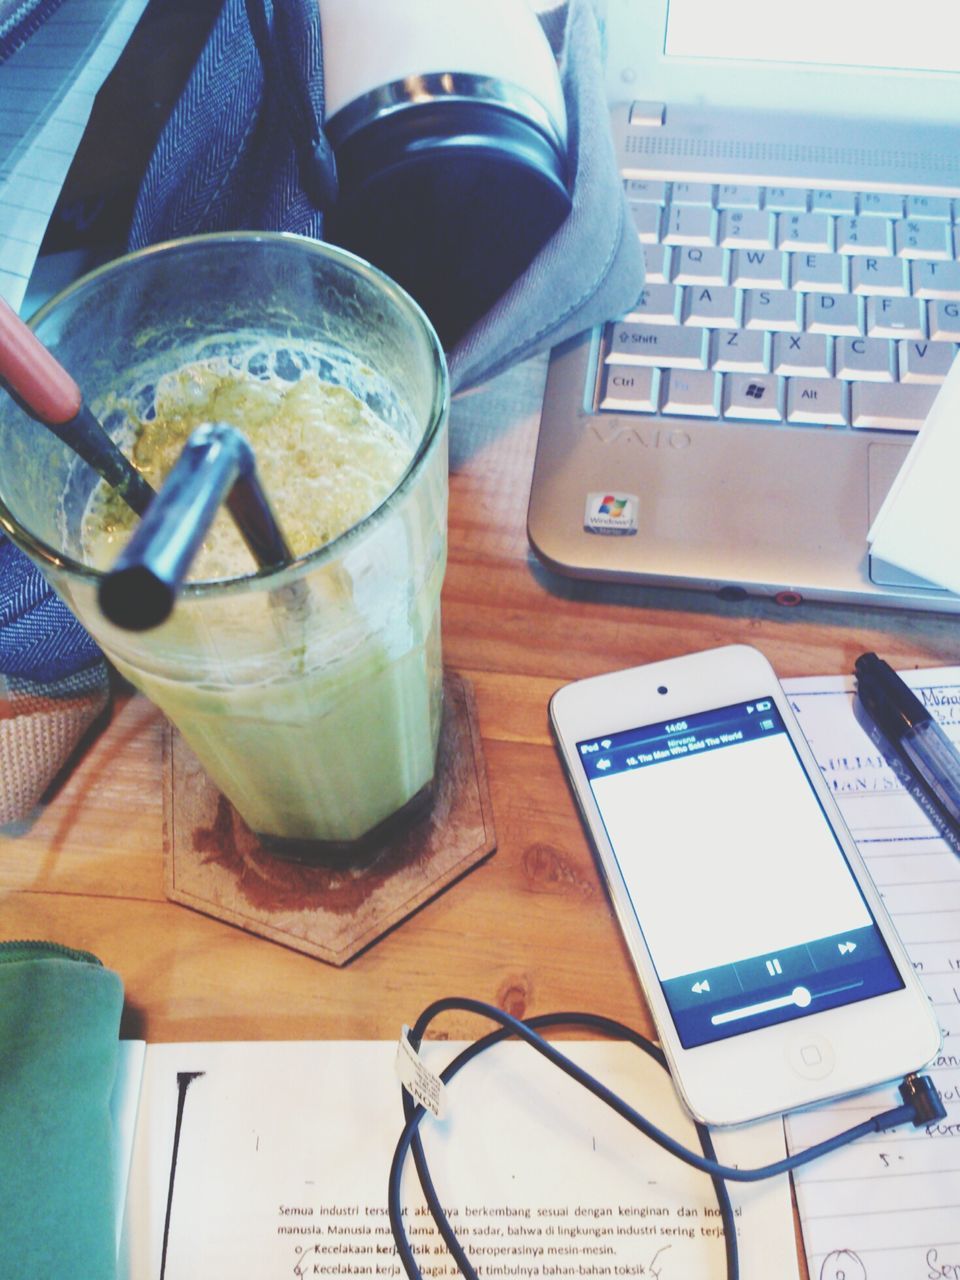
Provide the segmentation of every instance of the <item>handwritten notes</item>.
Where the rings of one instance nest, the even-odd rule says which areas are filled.
[[[392,1043],[330,1043],[162,1045],[148,1046],[127,1211],[124,1254],[127,1280],[182,1280],[199,1276],[396,1276],[401,1274],[385,1209],[389,1163],[403,1123]],[[479,1057],[450,1082],[448,1120],[424,1124],[424,1140],[434,1181],[468,1254],[486,1277],[630,1277],[651,1280],[721,1280],[726,1275],[719,1213],[709,1180],[667,1155],[524,1045],[504,1044]],[[784,1178],[733,1191],[744,1280],[797,1277],[797,1262],[788,1184]],[[667,1076],[638,1050],[625,1044],[564,1042],[565,1050],[673,1134],[695,1147],[695,1130],[681,1113]],[[434,1227],[410,1167],[404,1185],[404,1214],[411,1243],[426,1277],[459,1275]],[[782,1125],[773,1122],[718,1137],[719,1157],[748,1166],[777,1159],[784,1153]],[[439,1071],[458,1048],[444,1041],[424,1046],[427,1064]]]
[[[798,718],[938,1014],[944,1036],[942,1052],[929,1070],[948,1112],[945,1121],[920,1129],[901,1129],[853,1144],[794,1175],[811,1280],[958,1280],[960,1276],[960,858],[907,793],[853,713],[853,681],[808,679],[785,682]],[[901,1101],[895,1087],[787,1119],[789,1148],[798,1150]],[[906,672],[903,676],[956,742],[960,743],[960,669]]]
[[[73,0],[50,15],[19,50],[0,65],[0,207],[0,293],[16,311],[20,308],[49,221],[90,115],[95,95],[114,64],[146,6],[146,0]]]

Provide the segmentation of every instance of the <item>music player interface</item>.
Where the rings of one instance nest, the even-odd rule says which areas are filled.
[[[897,989],[903,985],[771,698],[759,699],[578,743],[579,754],[681,1040],[687,1048]]]

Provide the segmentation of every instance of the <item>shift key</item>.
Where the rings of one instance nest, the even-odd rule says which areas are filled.
[[[615,323],[611,328],[609,347],[605,360],[609,364],[629,364],[670,368],[703,369],[707,368],[707,330],[694,327],[674,327],[626,322]]]

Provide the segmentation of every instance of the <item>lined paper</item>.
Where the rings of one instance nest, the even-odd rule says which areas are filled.
[[[15,310],[20,309],[50,219],[89,118],[95,95],[117,60],[145,8],[148,0],[66,0],[20,50],[0,65],[0,259],[0,293]]]
[[[928,1070],[948,1111],[945,1121],[920,1129],[900,1129],[859,1141],[794,1174],[796,1193],[811,1280],[954,1280],[960,1276],[960,858],[907,793],[853,713],[853,680],[840,678],[784,681],[794,709],[939,1017],[943,1035],[942,1052]],[[788,1117],[786,1126],[789,1149],[800,1150],[902,1101],[895,1085],[839,1104]],[[903,672],[903,677],[956,743],[960,744],[960,669]]]

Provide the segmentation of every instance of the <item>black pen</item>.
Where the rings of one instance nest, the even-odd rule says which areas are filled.
[[[893,748],[901,754],[956,828],[960,831],[960,753],[931,714],[891,667],[874,653],[865,653],[857,659],[855,665],[859,696],[867,713]]]

